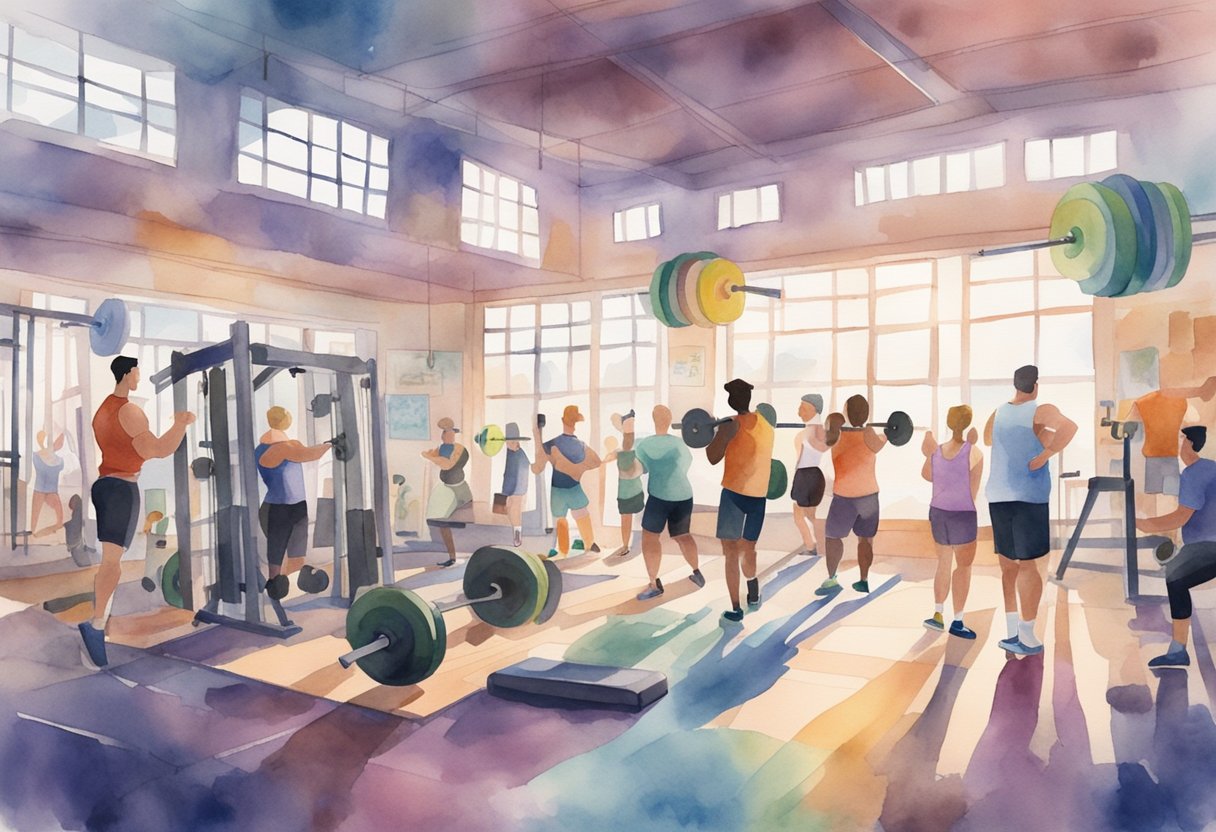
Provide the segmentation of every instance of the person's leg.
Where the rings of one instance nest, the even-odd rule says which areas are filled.
[[[47,496],[44,492],[34,491],[31,502],[31,509],[30,532],[37,532],[38,528],[37,523]]]
[[[684,534],[674,538],[674,542],[679,546],[682,555],[690,567],[695,572],[699,572],[699,554],[697,545],[695,540],[691,534]]]
[[[632,535],[633,515],[626,513],[620,515],[621,539],[621,547],[624,551],[623,554],[628,553],[631,543]]]
[[[954,556],[957,564],[953,573],[951,591],[953,600],[954,616],[954,621],[962,621],[970,586],[972,568],[977,546],[976,540],[954,547]]]
[[[868,582],[868,575],[874,559],[873,546],[873,537],[858,537],[858,563],[861,582]]]
[[[873,542],[878,530],[880,519],[880,504],[879,497],[876,493],[855,499],[855,518],[851,528],[858,538],[858,560],[860,580],[853,585],[854,590],[869,593],[868,577],[874,558]]]
[[[1017,638],[1018,632],[1017,578],[1019,573],[1018,561],[999,554],[998,559],[1001,572],[1002,593],[1007,627],[1007,638],[1011,640]]]
[[[843,539],[830,536],[826,536],[825,551],[826,566],[828,577],[821,588],[828,588],[837,586],[837,571],[843,558],[844,543]]]
[[[852,500],[846,497],[833,495],[828,511],[825,527],[825,547],[827,578],[816,592],[821,595],[829,593],[838,587],[837,572],[843,558],[844,540],[852,527],[855,515]]]
[[[661,541],[659,534],[644,530],[642,534],[642,545],[643,557],[651,587],[657,587],[662,556]]]
[[[102,542],[102,558],[95,577],[93,626],[99,630],[104,630],[108,620],[112,598],[121,577],[121,561],[125,548],[119,544],[108,542]]]
[[[740,591],[740,553],[741,548],[739,540],[723,540],[722,545],[724,557],[724,565],[727,588],[732,610],[741,610]]]
[[[62,527],[64,520],[64,509],[60,497],[58,493],[49,493],[46,498],[47,504],[55,514],[56,521],[53,528],[56,529]]]
[[[522,515],[523,495],[509,495],[506,500],[507,516],[513,532],[513,541],[514,545],[518,546],[522,544]]]
[[[943,630],[945,626],[944,619],[944,605],[949,591],[952,554],[951,548],[935,541],[935,547],[937,558],[933,587],[934,605],[934,614],[923,622],[926,627],[936,630]]]
[[[663,593],[663,587],[658,575],[661,567],[662,552],[660,535],[667,520],[668,512],[671,504],[658,498],[652,497],[646,501],[641,521],[642,531],[642,548],[644,561],[650,581],[646,589],[636,597],[640,600],[647,600]]]
[[[595,541],[594,529],[591,517],[588,508],[585,506],[572,512],[579,530],[586,551],[598,551],[598,547]]]
[[[1017,592],[1020,603],[1019,639],[1024,646],[1031,648],[1041,647],[1042,643],[1034,632],[1037,613],[1042,596],[1043,580],[1040,570],[1040,558],[1018,562]]]
[[[456,550],[452,528],[447,526],[439,526],[440,535],[448,555],[448,559],[449,563],[456,561]]]
[[[556,546],[557,553],[563,556],[568,554],[570,547],[570,536],[568,520],[563,516],[555,520]]]
[[[802,540],[805,551],[810,552],[816,548],[816,542],[813,528],[810,518],[810,509],[802,507],[795,500],[793,504],[793,518],[795,526]]]

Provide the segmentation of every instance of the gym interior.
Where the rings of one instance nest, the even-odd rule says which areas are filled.
[[[1205,630],[1216,632],[1216,480],[1201,430],[1216,423],[1216,182],[1211,173],[1216,10],[1210,2],[945,3],[511,0],[507,3],[253,0],[10,0],[0,10],[0,601],[0,827],[18,830],[372,830],[427,824],[447,830],[1159,830],[1216,828],[1216,670]]]

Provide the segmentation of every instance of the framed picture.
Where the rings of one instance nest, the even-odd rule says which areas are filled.
[[[703,387],[706,381],[705,370],[705,348],[696,346],[672,346],[669,351],[670,371],[669,381],[672,386],[691,387]]]
[[[424,395],[390,395],[386,397],[387,407],[388,434],[390,439],[403,440],[426,440],[430,438],[429,421],[429,396]]]
[[[402,393],[427,394],[437,396],[444,395],[445,386],[454,386],[458,396],[462,367],[462,353],[454,351],[437,351],[430,353],[424,350],[388,350],[387,355],[387,393]],[[433,355],[433,361],[427,360]]]

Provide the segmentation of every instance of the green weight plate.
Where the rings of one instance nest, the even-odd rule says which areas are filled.
[[[1151,182],[1141,182],[1149,201],[1153,213],[1156,242],[1156,257],[1150,277],[1141,291],[1152,292],[1163,288],[1172,274],[1175,260],[1174,249],[1174,228],[1169,201],[1159,186]]]
[[[666,316],[663,303],[661,299],[664,294],[663,276],[669,261],[663,261],[656,268],[653,274],[648,294],[652,313],[656,320],[663,326],[670,327],[669,320]]]
[[[777,421],[775,407],[767,402],[763,402],[756,406],[756,412],[770,425],[776,425]]]
[[[689,321],[682,316],[678,304],[676,288],[673,284],[675,262],[676,258],[665,262],[660,281],[660,293],[659,297],[668,326],[672,328],[682,328],[690,325]]]
[[[181,563],[180,554],[175,551],[166,561],[161,570],[161,586],[162,594],[167,604],[180,609],[184,609],[186,605],[180,589],[180,567]]]
[[[492,595],[494,583],[503,591],[500,599],[473,604],[471,610],[481,620],[496,627],[505,628],[517,627],[536,619],[543,610],[548,594],[548,576],[540,559],[514,548],[490,545],[479,548],[472,554],[466,567],[462,586],[465,597],[472,599]]]
[[[695,296],[695,290],[691,295],[687,294],[685,277],[689,269],[694,263],[713,258],[717,256],[710,252],[701,251],[681,254],[672,260],[668,282],[669,304],[676,318],[686,326],[696,323],[692,309],[698,302]]]
[[[446,628],[438,609],[411,591],[394,587],[376,587],[359,596],[348,611],[346,621],[346,639],[355,650],[371,643],[383,635],[391,639],[388,647],[358,660],[358,665],[370,678],[381,684],[399,686],[415,684],[431,676],[439,666],[446,652]]]
[[[1118,296],[1130,296],[1142,291],[1150,278],[1156,261],[1157,238],[1154,215],[1148,195],[1141,182],[1125,174],[1113,174],[1101,182],[1120,196],[1129,209],[1134,223],[1136,248],[1135,263],[1132,275],[1126,287]]]
[[[1174,249],[1175,259],[1173,271],[1162,288],[1171,288],[1181,282],[1188,268],[1191,255],[1192,241],[1192,230],[1189,206],[1182,192],[1175,186],[1169,183],[1162,182],[1157,184],[1166,198],[1169,205],[1174,229]]]
[[[770,476],[767,494],[767,499],[772,500],[780,499],[787,494],[788,486],[788,474],[785,466],[780,460],[772,459],[770,463]]]
[[[563,590],[563,580],[562,573],[555,562],[545,559],[541,562],[548,578],[548,589],[544,604],[536,619],[536,623],[542,624],[550,620],[557,610]]]
[[[1072,245],[1052,247],[1052,260],[1061,275],[1078,281],[1083,292],[1093,295],[1110,296],[1125,289],[1135,268],[1135,230],[1130,210],[1118,194],[1100,183],[1084,183],[1072,186],[1057,205],[1051,220],[1051,237],[1073,234],[1077,239]]]

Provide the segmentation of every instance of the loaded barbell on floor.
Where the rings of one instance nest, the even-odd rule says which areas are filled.
[[[1051,247],[1052,262],[1061,275],[1077,282],[1084,293],[1104,297],[1122,297],[1169,288],[1181,282],[1189,265],[1193,241],[1192,221],[1216,219],[1216,214],[1192,215],[1183,192],[1170,183],[1144,182],[1124,174],[1114,174],[1099,182],[1080,183],[1068,189],[1053,210],[1048,240],[976,252],[978,256],[990,256]]]
[[[447,634],[442,613],[468,606],[481,621],[498,628],[514,628],[531,622],[544,623],[555,613],[562,593],[562,574],[552,562],[513,547],[485,546],[475,551],[466,565],[461,595],[431,603],[409,590],[390,586],[374,588],[359,596],[348,611],[346,637],[353,650],[338,658],[344,669],[356,663],[369,677],[381,684],[399,686],[419,683],[436,672],[446,652]]]
[[[834,445],[838,441],[840,432],[851,432],[860,431],[870,428],[882,428],[887,439],[893,446],[901,446],[907,444],[913,436],[914,429],[912,420],[906,412],[897,410],[891,412],[885,421],[879,422],[868,422],[862,427],[845,424],[845,417],[838,412],[830,413],[827,419],[825,441],[829,446]]]
[[[658,265],[653,274],[649,290],[643,297],[648,297],[651,314],[662,324],[673,329],[693,325],[710,328],[737,320],[743,314],[747,293],[779,299],[782,295],[779,289],[748,286],[743,271],[738,265],[711,252],[703,251],[682,254]]]

